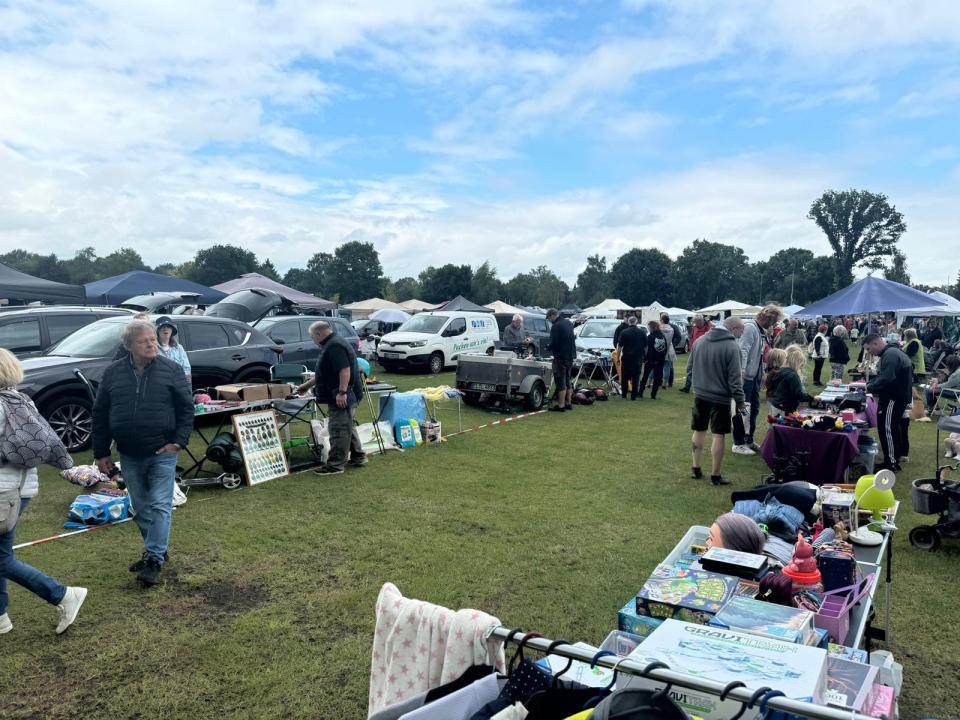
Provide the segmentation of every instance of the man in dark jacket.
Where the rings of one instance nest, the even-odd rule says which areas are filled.
[[[651,399],[656,400],[658,391],[663,383],[664,375],[664,365],[668,352],[669,342],[660,327],[660,323],[652,320],[648,322],[648,330],[644,370],[640,385],[640,396],[641,400],[648,381],[652,375]]]
[[[897,459],[906,455],[903,433],[905,429],[901,422],[907,407],[912,399],[913,365],[909,357],[899,349],[887,344],[886,340],[878,334],[868,334],[864,340],[864,349],[872,355],[879,357],[878,375],[868,383],[867,389],[877,397],[878,407],[877,417],[878,433],[884,456],[883,467],[897,471],[902,470]]]
[[[360,467],[368,462],[355,425],[356,407],[364,391],[363,383],[357,363],[356,354],[352,344],[334,333],[330,324],[325,321],[317,321],[310,326],[309,331],[313,340],[320,348],[320,354],[316,366],[314,378],[298,387],[299,394],[313,386],[317,402],[328,404],[330,450],[326,463],[313,471],[319,475],[343,474],[346,466]]]
[[[627,328],[620,333],[619,338],[621,373],[621,393],[623,398],[627,398],[629,383],[631,400],[636,400],[640,394],[640,374],[647,343],[647,335],[646,330],[638,326],[638,320],[636,316],[630,316],[627,320]]]
[[[701,461],[707,428],[712,432],[711,456],[712,460],[711,481],[713,485],[727,485],[731,482],[721,476],[721,468],[725,444],[725,435],[731,432],[731,400],[735,403],[738,412],[742,411],[745,403],[743,375],[741,368],[741,354],[737,341],[744,331],[744,323],[740,318],[731,317],[726,320],[723,327],[715,327],[698,341],[691,352],[689,362],[693,370],[694,402],[691,427],[693,431],[692,441],[693,447],[692,477],[696,479],[702,478]]]
[[[190,387],[182,370],[177,363],[160,356],[156,328],[149,321],[133,320],[123,329],[122,342],[129,354],[108,366],[100,381],[93,413],[93,448],[98,468],[104,473],[112,471],[111,443],[115,441],[121,457],[122,472],[135,513],[134,519],[143,537],[145,547],[142,558],[129,567],[145,585],[155,585],[167,555],[178,452],[188,444],[193,429],[194,409]]]
[[[573,392],[571,384],[571,375],[573,363],[576,357],[576,347],[573,326],[568,319],[559,317],[559,312],[555,309],[549,309],[545,318],[552,323],[549,348],[553,355],[552,367],[557,391],[557,404],[549,409],[555,412],[572,410],[572,402]]]

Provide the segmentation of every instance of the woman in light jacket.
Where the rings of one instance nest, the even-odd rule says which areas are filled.
[[[87,594],[87,589],[80,587],[67,587],[15,557],[13,549],[16,527],[8,532],[0,534],[0,634],[9,633],[14,627],[7,612],[9,601],[7,581],[12,581],[29,590],[48,603],[57,607],[59,620],[56,630],[58,634],[62,633],[74,622]],[[30,501],[38,492],[38,468],[29,468],[10,463],[0,456],[0,492],[13,490],[19,493],[19,515],[25,511]],[[17,358],[7,350],[0,348],[0,430],[5,430],[9,405],[26,399],[14,389],[23,379],[23,371]]]

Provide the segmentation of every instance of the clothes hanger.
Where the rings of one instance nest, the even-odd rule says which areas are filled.
[[[614,673],[613,680],[608,687],[599,688],[596,694],[585,703],[582,709],[586,710],[593,707],[609,693],[609,691],[616,679],[616,673]],[[598,659],[608,656],[615,656],[616,654],[611,651],[601,650],[594,655],[590,662],[590,668],[595,669]],[[618,659],[617,665],[623,661]]]
[[[758,699],[764,694],[772,690],[772,688],[764,686],[759,689],[754,693],[749,701],[741,704],[741,709],[729,720],[739,720],[748,708],[752,708]]]
[[[514,664],[515,662],[517,668],[525,659],[523,655],[523,650],[529,640],[535,638],[542,638],[543,634],[533,631],[525,634],[519,643],[518,648],[508,664],[508,676],[511,675],[514,669]]]
[[[503,647],[506,648],[512,640],[515,635],[522,632],[522,628],[518,627],[511,629],[508,633],[507,637],[503,643]],[[510,671],[510,664],[508,663],[505,668],[504,674],[498,675],[498,679],[504,679],[509,677]]]
[[[721,702],[725,701],[729,692],[739,687],[747,687],[746,684],[740,681],[731,681],[728,685],[724,687],[720,694],[719,698]]]
[[[780,696],[785,696],[784,692],[777,690],[772,690],[768,692],[761,698],[759,707],[761,716],[764,720],[768,717],[768,713],[773,712],[772,710],[768,710],[768,703],[770,699]]]
[[[562,670],[554,675],[551,684],[551,688],[556,688],[559,677],[567,672],[571,668],[574,661],[573,658],[568,658],[568,662]],[[546,651],[546,655],[550,655],[559,645],[573,645],[568,641],[560,639],[551,642]]]

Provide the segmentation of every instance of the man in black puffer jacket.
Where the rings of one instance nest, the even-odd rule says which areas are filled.
[[[135,512],[134,518],[143,537],[145,549],[142,558],[129,568],[147,586],[156,584],[167,553],[178,451],[188,444],[193,428],[194,409],[190,387],[180,365],[159,355],[156,328],[149,321],[133,320],[122,332],[122,341],[130,356],[115,361],[105,370],[99,386],[93,416],[93,434],[94,456],[100,471],[108,474],[113,467],[110,446],[115,440],[121,457],[122,472]]]
[[[877,397],[878,406],[877,419],[879,439],[884,456],[883,467],[897,472],[901,470],[899,459],[906,455],[905,448],[907,444],[906,428],[902,422],[906,409],[912,399],[913,365],[909,357],[898,348],[887,344],[886,340],[878,334],[868,334],[864,340],[863,347],[869,353],[880,358],[878,375],[868,383],[867,390]]]

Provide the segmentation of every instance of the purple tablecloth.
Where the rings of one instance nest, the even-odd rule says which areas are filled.
[[[843,482],[846,469],[854,458],[859,454],[858,441],[859,432],[844,433],[795,428],[778,425],[771,425],[761,447],[761,455],[771,469],[775,468],[776,458],[789,458],[799,450],[809,450],[805,479],[809,482],[819,485]]]
[[[877,401],[872,395],[868,395],[866,400],[865,413],[869,427],[873,428],[877,427]]]

